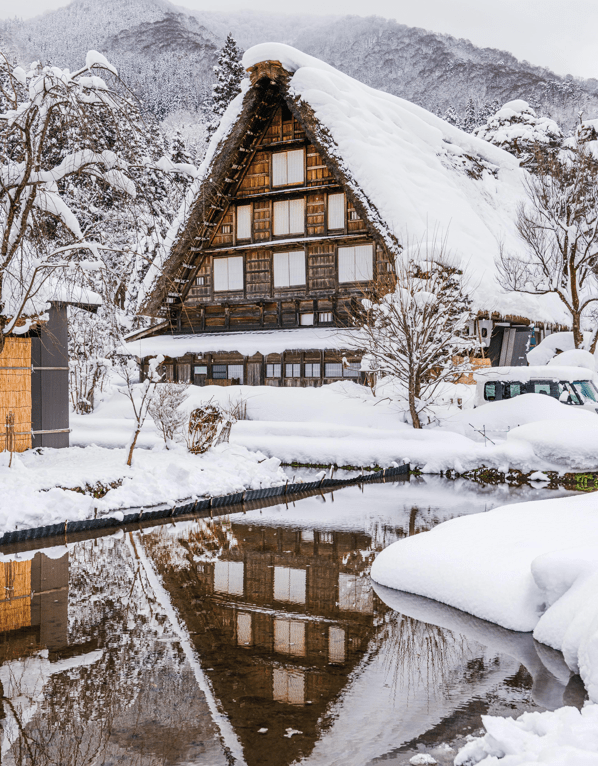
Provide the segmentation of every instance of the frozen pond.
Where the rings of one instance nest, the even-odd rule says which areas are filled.
[[[366,485],[227,517],[177,522],[36,551],[5,554],[0,568],[6,595],[0,606],[0,679],[3,697],[1,764],[88,766],[129,765],[141,766],[246,763],[250,766],[404,764],[417,752],[430,752],[442,764],[452,763],[455,745],[481,726],[481,714],[507,715],[583,702],[584,690],[557,653],[535,643],[529,634],[513,633],[426,600],[372,586],[368,572],[377,552],[401,537],[420,533],[451,517],[488,510],[502,504],[569,494],[564,491],[480,487],[472,483],[429,478],[402,482]]]

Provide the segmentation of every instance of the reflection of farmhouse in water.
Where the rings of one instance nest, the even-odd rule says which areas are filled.
[[[217,561],[200,556],[205,542],[197,532],[181,542],[195,559],[192,567],[164,570],[159,566],[174,602],[184,619],[215,691],[243,746],[245,757],[258,763],[286,764],[310,752],[319,736],[318,723],[332,699],[344,688],[349,674],[364,655],[381,611],[388,611],[373,593],[367,572],[373,554],[370,537],[362,533],[295,530],[232,523],[230,531],[236,544]],[[267,727],[268,738],[257,732]],[[299,733],[284,737],[291,730]]]

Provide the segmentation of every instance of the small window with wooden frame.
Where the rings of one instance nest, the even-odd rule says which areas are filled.
[[[305,180],[305,151],[302,147],[301,149],[283,152],[277,152],[272,154],[272,187],[278,187],[300,184],[304,184]]]
[[[242,205],[237,207],[236,211],[237,239],[240,240],[251,240],[252,224],[252,207],[250,203],[249,205]]]
[[[243,256],[231,256],[225,257],[213,258],[213,283],[215,292],[240,291],[244,290],[244,279]]]
[[[305,233],[305,199],[302,198],[288,200],[276,201],[273,204],[273,233],[275,237],[286,236]]]

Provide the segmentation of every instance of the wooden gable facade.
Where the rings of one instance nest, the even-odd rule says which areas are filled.
[[[222,210],[207,237],[190,248],[190,268],[180,303],[172,314],[178,331],[200,332],[347,325],[351,311],[351,300],[364,294],[372,280],[388,270],[388,259],[383,247],[372,239],[364,220],[315,147],[308,141],[301,123],[292,115],[285,102],[278,98],[253,152],[248,157],[233,194],[222,200]],[[174,304],[178,304],[177,296],[169,295]]]
[[[246,95],[244,109],[230,136],[219,146],[210,177],[205,180],[191,210],[184,230],[144,311],[167,320],[153,334],[197,334],[351,326],[351,313],[374,283],[389,275],[391,259],[384,243],[357,200],[345,186],[341,170],[326,155],[308,115],[304,115],[285,90],[288,73],[276,62],[265,62],[251,69],[252,88]],[[247,359],[241,354],[188,355],[183,359],[166,361],[167,378],[204,384],[231,381],[278,385],[316,385],[347,376],[358,379],[359,353],[307,348],[303,351]],[[227,364],[235,367],[234,375],[228,372]],[[351,364],[340,365],[344,356]]]

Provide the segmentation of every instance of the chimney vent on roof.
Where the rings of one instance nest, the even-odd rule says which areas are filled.
[[[279,83],[285,85],[291,75],[288,71],[284,69],[280,61],[274,60],[266,60],[258,63],[247,70],[250,76],[251,84],[254,85],[263,79],[267,79],[273,84]]]

